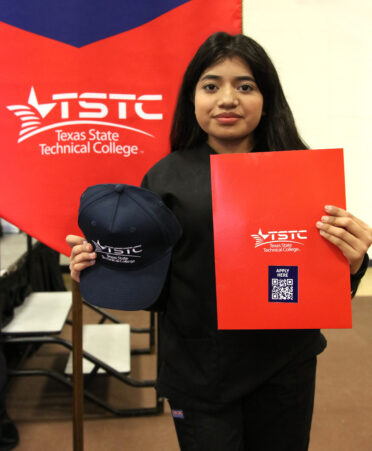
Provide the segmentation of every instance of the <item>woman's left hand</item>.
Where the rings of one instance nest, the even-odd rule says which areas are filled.
[[[365,254],[372,243],[372,228],[361,220],[343,209],[335,206],[325,206],[326,215],[321,218],[316,224],[321,235],[340,249],[349,262],[351,274],[357,273],[362,264]]]
[[[345,256],[349,262],[351,274],[356,274],[361,266],[366,252],[372,243],[372,228],[367,224],[347,211],[332,205],[326,205],[324,208],[327,214],[320,219],[316,224],[320,234],[326,239],[338,247]]]

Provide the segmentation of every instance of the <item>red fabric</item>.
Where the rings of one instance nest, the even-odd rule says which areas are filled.
[[[241,0],[191,0],[144,25],[106,39],[78,48],[37,35],[0,22],[0,57],[2,64],[0,75],[0,215],[29,234],[62,253],[70,254],[64,236],[69,233],[81,234],[76,223],[80,194],[90,185],[101,183],[124,183],[138,185],[146,171],[157,161],[169,152],[168,136],[177,93],[183,73],[190,59],[205,38],[213,32],[223,30],[233,33],[241,33]],[[130,146],[132,153],[129,157],[123,156],[123,149],[117,146]],[[143,113],[161,115],[161,119],[143,119]],[[103,145],[122,153],[100,153]],[[139,98],[147,95],[158,96],[154,98]],[[130,100],[117,97],[131,95]],[[74,98],[60,98],[67,94]]]
[[[218,326],[222,329],[277,329],[346,328],[351,327],[350,271],[347,260],[337,248],[320,236],[315,224],[325,214],[324,205],[334,205],[345,208],[345,192],[343,158],[342,149],[327,150],[312,150],[211,156],[213,209],[218,320]],[[298,278],[289,277],[292,281],[290,285],[280,276],[282,267],[298,272]],[[290,296],[294,289],[298,296]],[[270,265],[275,275],[269,272]],[[282,292],[279,283],[284,283]],[[285,297],[277,298],[278,294]]]

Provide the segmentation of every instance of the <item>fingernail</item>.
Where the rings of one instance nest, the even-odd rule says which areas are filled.
[[[328,216],[322,216],[321,220],[324,222],[328,222],[329,218]]]
[[[331,212],[332,210],[332,206],[328,205],[327,206],[326,204],[325,209],[327,212]]]
[[[91,247],[89,244],[86,246],[86,250],[90,251]]]
[[[90,252],[89,257],[94,259],[95,257],[95,253],[93,253],[95,252],[91,253]]]
[[[317,227],[322,227],[323,223],[321,221],[317,221],[316,224]]]

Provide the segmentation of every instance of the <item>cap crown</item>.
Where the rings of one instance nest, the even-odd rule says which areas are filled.
[[[172,212],[167,208],[158,195],[148,190],[130,185],[118,184],[104,184],[91,186],[81,195],[78,223],[86,238],[93,246],[99,262],[108,266],[128,270],[142,268],[160,258],[166,253],[170,251],[181,235],[181,227]]]

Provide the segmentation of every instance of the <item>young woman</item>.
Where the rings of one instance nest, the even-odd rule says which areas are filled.
[[[316,357],[327,345],[319,330],[284,330],[218,331],[217,327],[209,156],[218,153],[274,151],[306,148],[296,129],[292,114],[284,96],[276,71],[265,51],[254,40],[242,35],[234,36],[221,32],[209,37],[200,48],[187,68],[180,91],[171,132],[172,153],[156,164],[144,177],[142,186],[159,194],[181,223],[184,232],[174,250],[166,285],[154,308],[161,312],[160,372],[157,387],[160,394],[168,398],[172,410],[181,450],[205,450],[302,451],[308,448],[314,396]],[[356,217],[336,206],[325,206],[325,214],[316,224],[322,236],[338,247],[350,263],[353,294],[368,264],[366,252],[372,241],[372,229]],[[94,263],[96,255],[82,237],[68,236],[67,241],[72,248],[70,269],[72,277],[78,281],[80,272]]]

